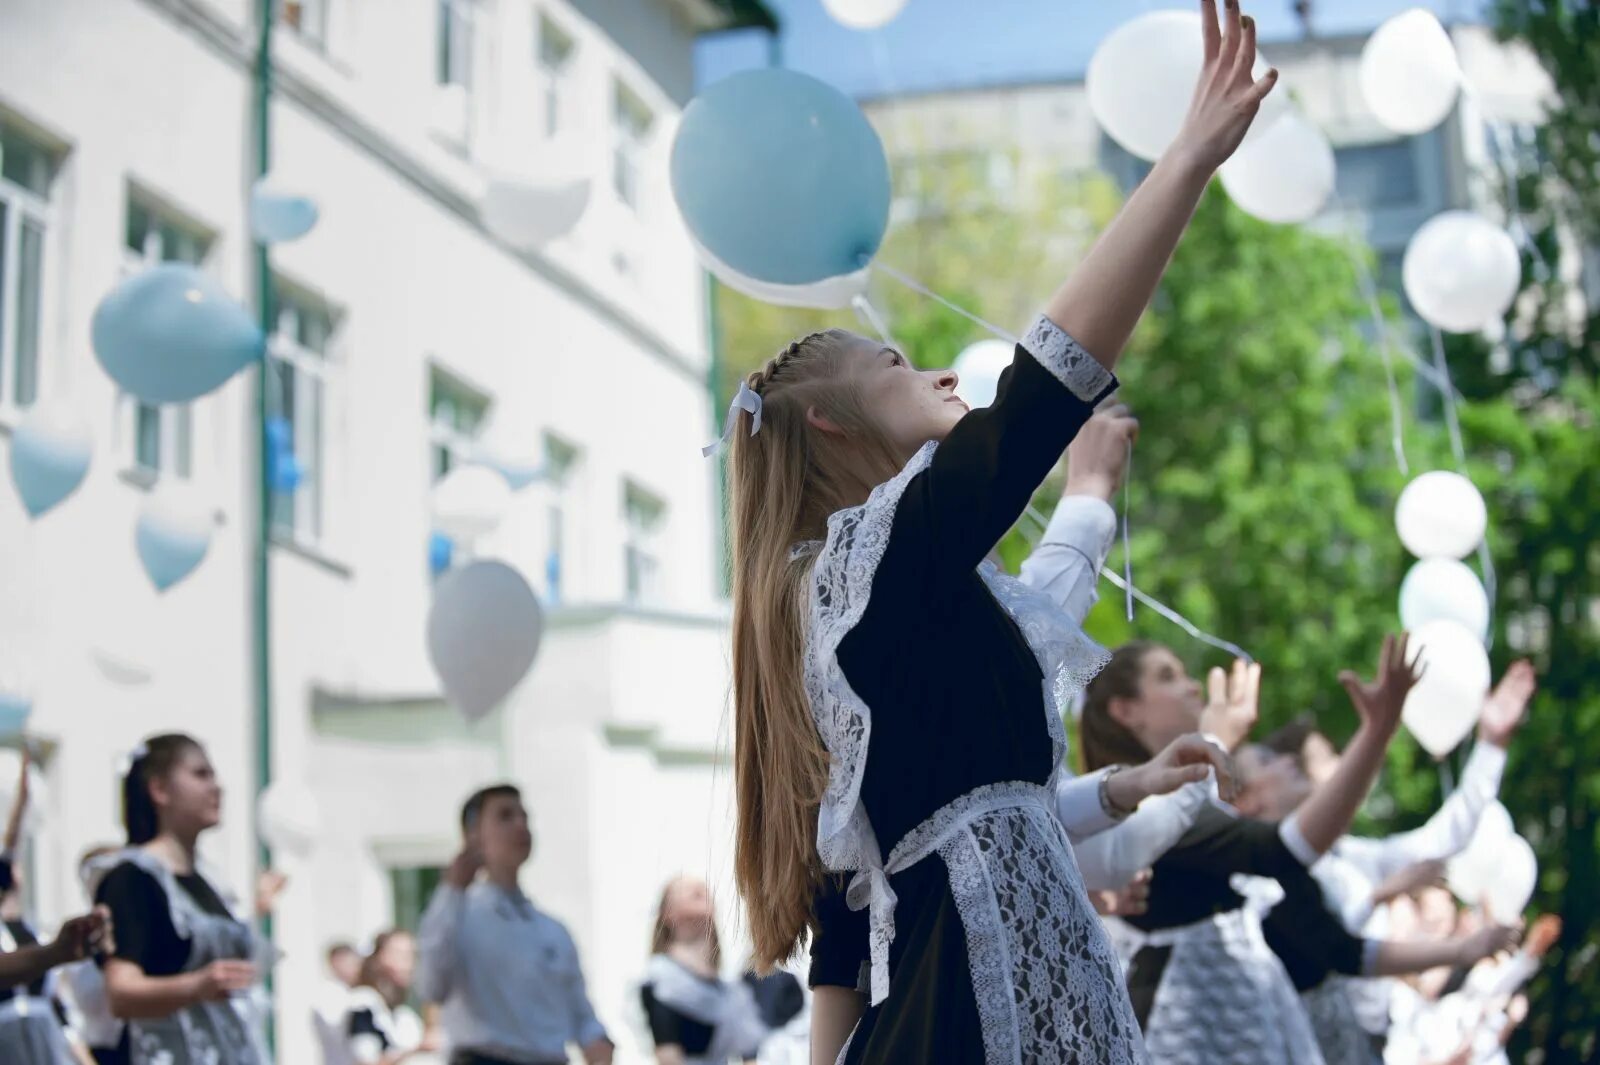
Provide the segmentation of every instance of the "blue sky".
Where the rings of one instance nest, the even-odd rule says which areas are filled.
[[[1046,80],[1080,76],[1097,42],[1115,26],[1150,9],[1194,7],[1194,0],[910,0],[902,13],[885,28],[865,33],[844,28],[828,17],[819,0],[766,0],[784,23],[781,47],[784,65],[824,79],[851,95],[868,96],[977,84]],[[1315,19],[1318,32],[1329,34],[1366,31],[1392,15],[1415,6],[1427,6],[1446,19],[1468,19],[1482,8],[1481,0],[1318,0]],[[768,63],[768,46],[764,34],[737,34],[703,41],[697,58],[700,84],[705,85],[733,72]],[[1298,37],[1300,30],[1289,0],[1245,0],[1245,10],[1258,20],[1262,42]]]

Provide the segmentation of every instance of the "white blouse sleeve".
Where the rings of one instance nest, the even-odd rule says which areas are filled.
[[[1100,798],[1100,783],[1108,770],[1102,769],[1083,776],[1074,776],[1064,772],[1056,786],[1056,810],[1058,817],[1075,847],[1083,840],[1102,832],[1118,823],[1120,819],[1105,809]]]
[[[1211,796],[1205,781],[1185,785],[1171,794],[1148,798],[1122,823],[1083,841],[1074,840],[1074,852],[1086,886],[1090,890],[1117,890],[1124,886],[1141,870],[1150,866],[1177,842],[1192,825],[1197,814]]]
[[[1093,496],[1071,495],[1060,499],[1041,540],[1022,565],[1019,576],[1024,583],[1050,596],[1075,625],[1081,626],[1098,598],[1098,579],[1115,535],[1117,524],[1116,514],[1109,504]]]

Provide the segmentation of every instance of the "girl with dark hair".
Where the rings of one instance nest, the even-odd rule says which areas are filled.
[[[351,1059],[359,1065],[396,1065],[418,1054],[437,1050],[437,1042],[426,1030],[421,1017],[407,1004],[415,971],[417,951],[414,936],[403,930],[396,929],[381,933],[376,937],[371,953],[363,960],[357,983],[351,994],[345,1025],[345,1034]]]
[[[260,1040],[258,1006],[252,996],[270,949],[254,935],[245,918],[196,866],[198,836],[220,823],[221,790],[214,769],[200,743],[182,733],[151,737],[135,751],[122,785],[127,847],[94,863],[104,871],[95,900],[109,908],[117,925],[126,930],[103,969],[111,1012],[126,1023],[121,1049],[130,1065],[263,1065],[268,1059]]]
[[[661,896],[652,939],[652,954],[641,994],[659,1065],[725,1065],[729,1060],[753,1060],[768,1031],[750,987],[744,982],[721,979],[721,950],[709,886],[696,878],[680,877],[668,883]]]

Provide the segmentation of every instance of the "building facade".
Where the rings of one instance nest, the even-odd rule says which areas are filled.
[[[274,328],[267,368],[273,406],[289,426],[303,480],[271,507],[272,766],[275,779],[311,792],[322,815],[321,841],[310,856],[278,856],[291,879],[275,914],[279,1060],[316,1061],[309,1014],[326,944],[413,923],[460,841],[456,811],[473,788],[502,779],[522,786],[533,816],[537,848],[524,885],[536,902],[568,923],[584,957],[591,994],[627,1060],[643,1060],[635,994],[661,884],[678,871],[710,877],[731,919],[725,724],[728,686],[727,615],[720,593],[716,472],[697,452],[712,428],[703,279],[666,188],[665,152],[691,86],[696,36],[766,15],[758,4],[680,0],[285,0],[276,11],[272,175],[318,201],[322,220],[308,237],[273,249]],[[243,894],[255,870],[256,719],[251,647],[255,413],[251,371],[193,403],[150,408],[120,394],[91,355],[90,320],[99,298],[130,271],[164,259],[198,263],[249,305],[255,284],[245,205],[253,176],[254,0],[0,0],[0,450],[33,404],[66,404],[94,428],[94,464],[78,493],[33,522],[11,490],[0,491],[0,680],[34,700],[29,729],[44,749],[41,825],[26,854],[31,908],[45,926],[82,906],[75,868],[82,849],[120,839],[118,777],[129,749],[152,732],[186,730],[205,742],[226,788],[224,827],[206,836],[203,855]],[[431,483],[477,453],[488,433],[496,452],[544,469],[476,554],[507,559],[527,575],[546,605],[542,649],[527,679],[498,712],[469,726],[443,701],[426,652]],[[590,206],[574,232],[533,253],[507,247],[479,221],[486,176],[554,159],[591,178]],[[186,483],[216,511],[216,532],[205,562],[183,583],[157,594],[134,551],[135,517],[148,492],[168,479]]]

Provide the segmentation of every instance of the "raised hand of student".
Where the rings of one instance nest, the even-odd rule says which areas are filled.
[[[1258,81],[1252,76],[1256,55],[1256,27],[1253,18],[1241,15],[1239,0],[1225,0],[1225,26],[1219,26],[1215,0],[1201,0],[1204,63],[1188,115],[1169,152],[1187,156],[1197,164],[1214,172],[1238,147],[1259,110],[1261,102],[1277,83],[1277,70],[1271,70]]]
[[[1344,671],[1338,677],[1346,691],[1364,727],[1385,738],[1391,737],[1398,727],[1406,697],[1423,675],[1426,667],[1408,659],[1409,634],[1385,636],[1376,677],[1370,682],[1363,681],[1352,671]]]
[[[60,965],[82,960],[101,950],[109,950],[111,920],[109,910],[103,906],[97,906],[90,913],[70,918],[63,923],[52,945]]]
[[[1484,959],[1516,948],[1520,933],[1516,927],[1501,925],[1489,925],[1461,939],[1458,943],[1457,964],[1464,966],[1471,966]]]
[[[1514,662],[1484,701],[1478,728],[1478,736],[1481,741],[1503,749],[1507,747],[1524,719],[1526,708],[1537,688],[1537,678],[1531,663],[1525,659]]]
[[[470,842],[455,856],[442,875],[442,879],[451,886],[459,890],[464,890],[471,885],[483,863],[481,850]]]
[[[1067,466],[1064,496],[1075,495],[1093,496],[1109,502],[1118,490],[1125,474],[1131,445],[1138,435],[1139,424],[1124,404],[1110,404],[1099,410],[1084,426],[1068,447],[1066,453]]]
[[[287,875],[277,870],[270,869],[262,871],[258,877],[255,900],[255,909],[258,916],[268,916],[273,910],[277,900],[288,882]]]
[[[1236,750],[1245,740],[1258,719],[1261,666],[1257,663],[1236,659],[1228,672],[1214,666],[1208,673],[1208,700],[1200,718],[1201,731],[1216,738],[1230,751]]]
[[[1199,734],[1187,734],[1174,740],[1147,762],[1111,774],[1105,784],[1107,797],[1119,811],[1132,812],[1146,797],[1170,793],[1186,784],[1202,781],[1213,771],[1216,775],[1220,797],[1232,800],[1235,786],[1229,757],[1212,742]]]

